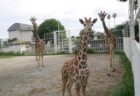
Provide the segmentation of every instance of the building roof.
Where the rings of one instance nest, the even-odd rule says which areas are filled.
[[[32,25],[20,23],[15,23],[9,27],[8,29],[9,33],[11,31],[29,31],[33,30],[33,29]]]

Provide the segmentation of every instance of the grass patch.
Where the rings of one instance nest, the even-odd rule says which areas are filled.
[[[0,52],[0,58],[10,58],[16,56],[23,56],[23,54],[11,52]]]
[[[15,57],[13,56],[0,56],[0,59],[9,58]]]
[[[134,84],[133,75],[132,71],[131,64],[126,56],[124,52],[118,54],[120,55],[121,62],[123,65],[124,69],[124,73],[123,77],[122,82],[113,89],[110,95],[111,96],[134,96]]]

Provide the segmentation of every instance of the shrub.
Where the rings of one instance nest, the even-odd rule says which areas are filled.
[[[18,56],[25,55],[18,52],[17,53],[11,52],[0,52],[0,56]]]
[[[95,50],[92,48],[88,48],[87,51],[87,53],[95,53]]]
[[[95,50],[92,48],[88,48],[87,51],[87,53],[91,54],[89,53],[95,53]],[[74,54],[76,54],[80,51],[78,49],[74,51]]]

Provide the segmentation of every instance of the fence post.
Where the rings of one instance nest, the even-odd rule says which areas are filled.
[[[69,44],[69,53],[72,53],[72,45],[71,34],[70,29],[68,32],[69,36],[68,34],[69,38],[68,40]]]
[[[57,53],[57,38],[56,31],[53,32],[54,38],[54,45],[55,53]]]

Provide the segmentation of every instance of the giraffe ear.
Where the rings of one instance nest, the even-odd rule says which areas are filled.
[[[97,22],[97,18],[95,18],[92,22],[92,23],[96,23]]]
[[[80,23],[83,24],[84,24],[84,21],[81,19],[79,19]]]

